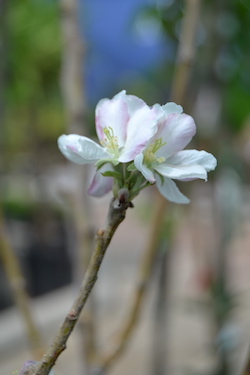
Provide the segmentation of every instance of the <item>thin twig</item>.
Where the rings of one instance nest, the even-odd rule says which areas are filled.
[[[25,287],[26,283],[21,270],[19,262],[16,256],[10,243],[8,235],[5,228],[4,222],[3,215],[0,207],[0,258],[4,267],[9,282],[11,287],[16,305],[20,312],[26,327],[28,337],[30,342],[31,348],[33,352],[34,358],[40,358],[42,351],[42,339],[39,331],[36,325],[30,308],[29,299],[27,292]]]
[[[33,375],[48,375],[60,354],[65,350],[67,341],[75,326],[75,325],[79,318],[82,310],[95,283],[97,279],[97,275],[107,248],[119,224],[124,220],[127,208],[132,206],[129,201],[122,202],[118,199],[113,198],[110,204],[109,211],[105,228],[98,230],[96,238],[96,247],[92,256],[78,295],[57,334],[53,342],[44,356],[41,362],[39,362],[35,370],[30,373]]]

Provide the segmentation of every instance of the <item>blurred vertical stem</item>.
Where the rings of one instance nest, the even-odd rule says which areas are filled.
[[[181,30],[178,50],[177,55],[176,66],[172,86],[172,90],[171,99],[178,104],[184,105],[192,67],[195,59],[196,48],[197,32],[200,18],[201,0],[185,0],[184,18],[183,18]]]
[[[80,35],[79,24],[79,1],[75,0],[61,0],[61,19],[63,39],[63,51],[61,81],[62,89],[68,122],[68,133],[74,133],[88,135],[88,129],[86,125],[86,100],[84,86],[84,63],[85,45],[83,37]],[[69,202],[72,211],[77,240],[77,247],[78,249],[76,257],[79,258],[75,263],[76,267],[77,279],[82,278],[90,259],[91,251],[93,246],[92,239],[92,232],[89,222],[91,211],[90,203],[88,198],[85,193],[84,183],[87,179],[88,170],[86,165],[80,168],[76,165],[70,165],[75,172],[75,178],[78,183],[75,191]],[[92,296],[84,311],[80,319],[80,327],[83,333],[82,337],[83,343],[83,351],[85,370],[88,374],[90,368],[90,364],[95,356],[95,345],[93,300]]]
[[[184,16],[181,29],[175,69],[172,85],[171,94],[171,100],[183,106],[185,105],[187,91],[189,83],[192,67],[195,59],[197,32],[199,24],[201,7],[201,0],[185,0]],[[159,280],[158,284],[159,288],[158,297],[158,302],[155,309],[155,324],[154,328],[155,332],[155,336],[153,342],[153,374],[156,375],[165,373],[167,364],[167,350],[163,327],[166,327],[167,315],[167,286],[165,285],[168,281],[168,269],[170,265],[169,254],[169,249],[166,248],[161,260],[165,263],[158,269],[158,276]],[[161,213],[161,217],[160,221],[151,234],[154,238],[160,239],[160,235],[164,222],[165,217],[162,213],[166,210],[167,202],[161,195],[159,198],[156,210],[156,216]],[[159,240],[156,245],[158,250],[160,247]],[[170,247],[169,240],[168,243],[165,247]],[[170,237],[171,240],[171,233],[169,233]]]
[[[242,371],[242,375],[250,375],[250,356],[249,354],[248,359],[246,365],[244,368],[243,373]]]
[[[26,327],[27,334],[34,357],[34,358],[38,359],[41,355],[43,351],[42,344],[42,339],[40,334],[34,321],[29,302],[29,298],[25,288],[25,280],[22,273],[19,262],[15,253],[14,252],[9,240],[6,230],[2,211],[0,206],[0,259],[3,265],[9,282],[11,287],[16,305],[20,312]]]
[[[171,250],[167,248],[166,244],[162,245],[162,249],[160,249],[157,261],[156,269],[157,285],[156,296],[153,313],[154,315],[153,329],[152,340],[152,374],[157,375],[166,374],[166,352],[167,354],[166,345],[165,329],[162,327],[166,327],[166,300],[168,281],[168,273],[167,275],[169,258],[168,251]]]
[[[211,292],[213,299],[213,312],[217,331],[219,332],[218,368],[215,373],[217,375],[226,375],[232,373],[232,351],[229,350],[228,339],[222,337],[227,335],[222,333],[227,331],[227,325],[230,320],[230,316],[234,307],[235,302],[228,286],[228,264],[227,260],[230,244],[234,237],[237,228],[240,227],[242,218],[239,212],[242,205],[241,199],[242,195],[241,187],[237,176],[233,170],[227,169],[227,171],[221,172],[220,179],[218,182],[218,187],[216,190],[216,202],[215,217],[219,218],[220,228],[220,239],[215,253],[216,255],[216,267],[217,265],[214,281],[211,287]]]
[[[7,66],[6,55],[7,43],[6,38],[7,40],[7,24],[6,19],[8,0],[0,0],[0,126],[1,136],[0,147],[0,151],[3,151],[4,139],[5,133],[3,117],[4,118],[5,103],[4,94],[6,86]],[[5,153],[1,152],[2,158]]]
[[[157,288],[155,302],[153,308],[154,319],[153,323],[152,342],[151,341],[152,349],[152,375],[159,375],[167,373],[167,358],[166,335],[165,327],[167,326],[167,309],[169,286],[169,268],[171,265],[171,256],[170,258],[171,245],[174,233],[173,228],[176,225],[172,216],[171,207],[168,208],[168,217],[164,224],[164,231],[162,230],[158,247],[157,260],[155,269],[156,283]]]
[[[63,40],[63,50],[61,80],[63,95],[69,123],[68,130],[73,133],[83,129],[86,131],[85,125],[86,99],[84,89],[83,70],[84,42],[80,35],[79,26],[79,20],[78,0],[61,0],[61,13]]]

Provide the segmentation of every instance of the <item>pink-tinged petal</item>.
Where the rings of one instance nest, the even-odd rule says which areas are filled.
[[[160,122],[158,131],[154,138],[152,142],[156,139],[162,138],[165,145],[158,150],[156,154],[158,157],[162,156],[168,158],[177,152],[182,150],[191,140],[195,134],[196,130],[195,122],[191,116],[184,114],[173,113],[166,116]]]
[[[176,185],[175,182],[168,178],[163,178],[163,182],[162,179],[159,175],[156,175],[156,185],[159,191],[164,197],[170,201],[175,203],[186,204],[190,202],[190,200],[183,194],[180,191]]]
[[[123,149],[121,155],[118,160],[121,162],[128,162],[134,159],[138,154],[142,152],[150,140],[154,135],[157,131],[157,123],[159,116],[159,112],[154,108],[149,108],[146,104],[136,111],[128,123],[127,132],[127,139]]]
[[[58,138],[58,146],[60,150],[66,158],[75,163],[80,164],[90,164],[104,158],[110,158],[110,155],[99,145],[97,143],[86,137],[74,134],[68,135],[63,135]]]
[[[135,112],[141,108],[142,108],[148,105],[141,99],[136,96],[132,95],[127,95],[125,90],[122,90],[122,91],[115,95],[113,99],[121,99],[127,103],[128,107],[129,117],[131,118]]]
[[[178,165],[160,164],[154,167],[154,169],[160,174],[165,177],[167,177],[171,179],[183,180],[188,179],[202,179],[206,180],[207,178],[207,173],[204,167],[201,166],[196,164],[197,165]]]
[[[103,176],[102,173],[113,170],[112,166],[110,164],[106,164],[98,170],[95,174],[90,186],[88,190],[88,194],[92,196],[99,197],[100,197],[106,194],[110,191],[112,190],[113,183],[114,179],[111,177]]]
[[[142,108],[146,106],[146,103],[141,99],[133,95],[126,95],[125,99],[127,103],[128,107],[129,114],[130,118],[132,117],[135,112]]]
[[[123,147],[126,139],[127,128],[127,124],[129,120],[129,115],[128,106],[123,96],[118,94],[112,99],[104,99],[100,100],[96,107],[96,129],[98,137],[101,142],[105,139],[104,128],[112,128],[114,135],[117,139],[119,147]]]
[[[153,173],[149,168],[148,169],[144,163],[143,165],[143,154],[141,153],[135,157],[134,162],[134,163],[136,167],[142,174],[145,178],[147,180],[152,183],[153,183],[156,181]]]
[[[184,150],[177,153],[167,160],[169,164],[178,165],[192,165],[196,164],[200,165],[208,171],[208,172],[215,169],[217,165],[217,161],[215,157],[211,154],[205,151],[191,150]]]

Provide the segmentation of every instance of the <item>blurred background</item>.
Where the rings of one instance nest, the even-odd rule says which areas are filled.
[[[31,347],[48,345],[72,303],[87,263],[95,232],[104,222],[111,195],[96,200],[88,197],[86,193],[93,170],[69,164],[57,149],[57,136],[74,132],[95,138],[95,107],[100,98],[113,96],[121,90],[140,97],[150,105],[157,103],[164,104],[171,100],[176,59],[185,12],[192,0],[60,0],[0,0],[0,220],[1,224],[0,261],[0,361],[4,374],[20,369],[26,359],[35,359]],[[195,58],[191,61],[189,83],[182,104],[185,112],[193,116],[197,126],[197,134],[189,147],[205,150],[214,154],[218,160],[217,171],[210,173],[208,183],[196,181],[178,186],[192,199],[189,206],[168,205],[160,242],[140,316],[127,350],[107,372],[118,375],[129,373],[160,375],[215,375],[242,374],[250,343],[250,50],[250,4],[248,0],[213,1],[197,0],[193,6],[199,6],[195,43]],[[70,339],[69,345],[56,367],[56,374],[89,374],[95,360],[88,358],[88,345],[100,351],[107,346],[114,331],[122,325],[138,276],[138,268],[148,243],[157,193],[152,186],[135,199],[135,206],[115,236],[105,260],[85,319]],[[86,335],[94,345],[83,339],[86,328],[91,327]],[[20,302],[20,290],[25,285],[26,292]],[[31,326],[26,321],[31,316]]]

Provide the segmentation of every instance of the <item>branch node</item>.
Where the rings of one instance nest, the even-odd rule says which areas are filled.
[[[77,320],[78,316],[77,317],[77,312],[73,310],[69,312],[67,316],[70,321],[72,321]]]
[[[101,228],[97,231],[96,235],[97,237],[102,238],[103,237],[105,233],[105,229]]]

